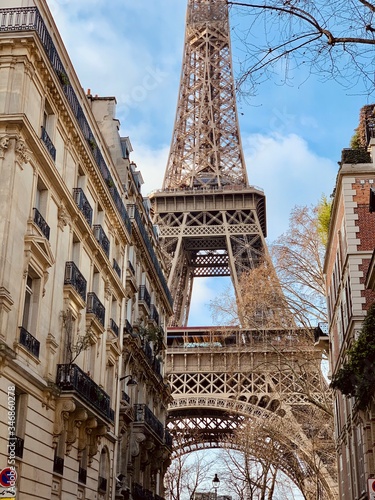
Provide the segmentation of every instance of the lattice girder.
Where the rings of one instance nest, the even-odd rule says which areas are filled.
[[[312,488],[311,477],[313,471],[323,492],[319,498],[337,498],[334,446],[329,420],[323,412],[318,419],[309,418],[312,411],[321,411],[319,406],[330,400],[329,390],[321,373],[320,366],[322,353],[310,342],[304,330],[288,331],[277,329],[262,332],[257,330],[219,330],[212,327],[207,329],[191,328],[170,328],[168,332],[167,367],[168,379],[172,389],[173,400],[169,407],[168,426],[182,452],[199,448],[199,442],[205,441],[209,446],[218,446],[227,440],[234,430],[239,428],[246,419],[253,419],[260,422],[264,431],[276,432],[285,452],[289,453],[290,461],[286,460],[285,471],[306,493]],[[324,445],[317,449],[315,441],[321,442],[323,438]],[[312,408],[311,401],[316,401],[316,406]]]
[[[232,69],[229,29],[228,10],[225,0],[202,2],[198,0],[189,0],[183,66],[174,130],[169,158],[163,185],[164,189],[195,187],[235,185],[248,186],[247,176],[240,138],[235,97],[235,87]]]

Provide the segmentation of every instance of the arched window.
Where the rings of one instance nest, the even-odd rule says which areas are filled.
[[[108,499],[109,485],[109,472],[110,466],[108,449],[104,446],[101,451],[99,463],[98,491],[103,494],[105,492],[105,498]]]

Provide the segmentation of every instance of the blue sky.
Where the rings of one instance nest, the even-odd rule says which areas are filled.
[[[132,158],[137,164],[145,180],[143,195],[161,187],[172,133],[181,69],[187,0],[47,0],[83,88],[101,96],[117,96],[117,113],[121,123],[121,134],[130,137],[134,150]],[[272,241],[287,229],[290,211],[296,205],[315,204],[323,193],[329,196],[333,190],[342,148],[347,147],[358,121],[359,109],[368,102],[358,87],[349,92],[334,82],[323,83],[313,76],[307,79],[307,68],[293,72],[293,86],[282,85],[282,72],[260,86],[256,97],[238,102],[242,138],[250,183],[264,188],[267,200],[268,241]],[[201,279],[196,283],[189,324],[211,324],[210,313],[203,305],[215,296],[218,280]],[[235,67],[243,49],[239,40],[234,37],[232,44]],[[233,12],[232,26],[245,21]]]

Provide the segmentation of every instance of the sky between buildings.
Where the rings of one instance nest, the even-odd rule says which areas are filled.
[[[117,100],[117,115],[121,122],[121,135],[130,137],[134,150],[132,157],[142,172],[145,183],[142,190],[144,196],[155,189],[161,188],[172,134],[181,71],[187,0],[47,0],[83,88],[101,96],[115,96]],[[332,80],[323,84],[317,76],[306,79],[308,71],[301,68],[293,73],[293,86],[282,84],[283,72],[259,86],[257,96],[238,102],[241,133],[250,184],[263,187],[267,198],[268,242],[273,241],[287,229],[290,211],[296,205],[316,204],[322,194],[329,196],[333,190],[342,148],[349,146],[351,136],[358,123],[359,109],[369,101],[358,86],[348,91]],[[189,323],[194,326],[212,324],[208,308],[204,306],[217,294],[218,280],[202,278],[195,283]],[[244,49],[236,35],[231,39],[235,69]],[[236,29],[247,20],[232,9],[231,25]],[[220,288],[228,285],[228,279],[220,279]]]

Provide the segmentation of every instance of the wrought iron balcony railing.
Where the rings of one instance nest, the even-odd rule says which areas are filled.
[[[162,271],[157,257],[154,251],[154,249],[141,218],[137,205],[133,204],[128,206],[129,213],[130,217],[134,219],[136,223],[150,257],[153,264],[157,273],[159,280],[168,299],[168,300],[172,306],[173,300],[166,282],[164,275]]]
[[[101,492],[106,492],[107,490],[107,479],[103,477],[99,476],[98,481],[98,490]]]
[[[41,130],[42,128],[41,137],[41,138],[47,149],[49,153],[54,161],[56,160],[56,149],[53,144],[45,128],[42,125]]]
[[[121,280],[121,269],[119,265],[115,259],[113,259],[113,268]]]
[[[153,304],[152,303],[150,310],[150,317],[158,326],[159,324],[159,314],[157,310],[155,305]]]
[[[37,208],[33,208],[34,216],[33,218],[34,222],[38,227],[46,238],[48,240],[49,240],[50,232],[50,228],[40,213]]]
[[[54,457],[53,472],[54,472],[58,474],[63,475],[64,469],[64,458],[63,458],[56,456]]]
[[[111,318],[110,321],[110,328],[117,337],[118,337],[119,333],[119,328],[115,321]]]
[[[87,470],[81,467],[79,467],[78,476],[78,481],[83,484],[86,484],[87,478]]]
[[[125,332],[131,335],[132,333],[133,335],[133,328],[128,320],[126,318],[125,323]]]
[[[9,438],[9,443],[8,441],[9,446],[9,450],[18,458],[23,458],[24,443],[24,439],[21,438],[17,436],[15,436]]]
[[[90,227],[91,227],[92,223],[92,216],[93,212],[92,208],[87,199],[82,189],[80,188],[74,188],[73,191],[73,196],[76,203],[78,207],[84,216]]]
[[[104,326],[105,318],[105,308],[97,296],[94,292],[89,292],[87,295],[87,303],[86,312],[90,314],[94,314],[100,323]]]
[[[64,285],[72,285],[73,287],[85,302],[86,300],[86,288],[87,284],[86,280],[83,276],[74,262],[70,261],[66,263],[65,270]]]
[[[134,482],[133,487],[132,495],[134,499],[135,500],[156,500],[157,497],[153,495],[151,491],[144,488],[139,484]],[[161,498],[159,497],[158,496],[158,500]],[[163,500],[165,499],[160,499]]]
[[[109,258],[110,244],[109,240],[104,231],[101,225],[94,225],[93,227],[94,235],[96,239],[104,251],[108,258]]]
[[[162,441],[164,438],[164,426],[157,418],[149,408],[146,404],[134,404],[135,418],[135,422],[142,423],[146,424]]]
[[[35,31],[39,38],[52,67],[58,78],[68,103],[86,140],[90,145],[95,161],[102,176],[108,185],[113,184],[113,180],[102,154],[98,147],[94,136],[79,100],[69,80],[67,72],[56,49],[55,45],[39,12],[36,7],[22,7],[18,8],[8,8],[0,9],[0,32]],[[124,204],[115,186],[110,192],[127,230],[131,234],[131,223]]]
[[[122,399],[122,401],[128,403],[126,404],[130,404],[130,396],[124,391],[122,391],[121,401]]]
[[[151,305],[151,298],[150,294],[145,285],[141,285],[139,288],[139,291],[138,296],[140,301],[145,302],[149,309],[150,309]]]
[[[135,270],[133,265],[129,260],[128,263],[128,268],[135,277]]]
[[[75,364],[59,364],[57,370],[56,385],[64,392],[69,392],[74,391],[90,406],[99,412],[103,416],[109,420],[114,421],[114,413],[110,406],[110,396],[102,389],[86,374]]]
[[[169,429],[165,429],[165,433],[164,438],[165,443],[168,447],[172,448],[173,443],[173,439],[172,436],[168,430]]]
[[[20,344],[24,346],[28,351],[36,357],[39,358],[40,346],[40,342],[24,328],[20,326],[20,336],[19,340]]]

